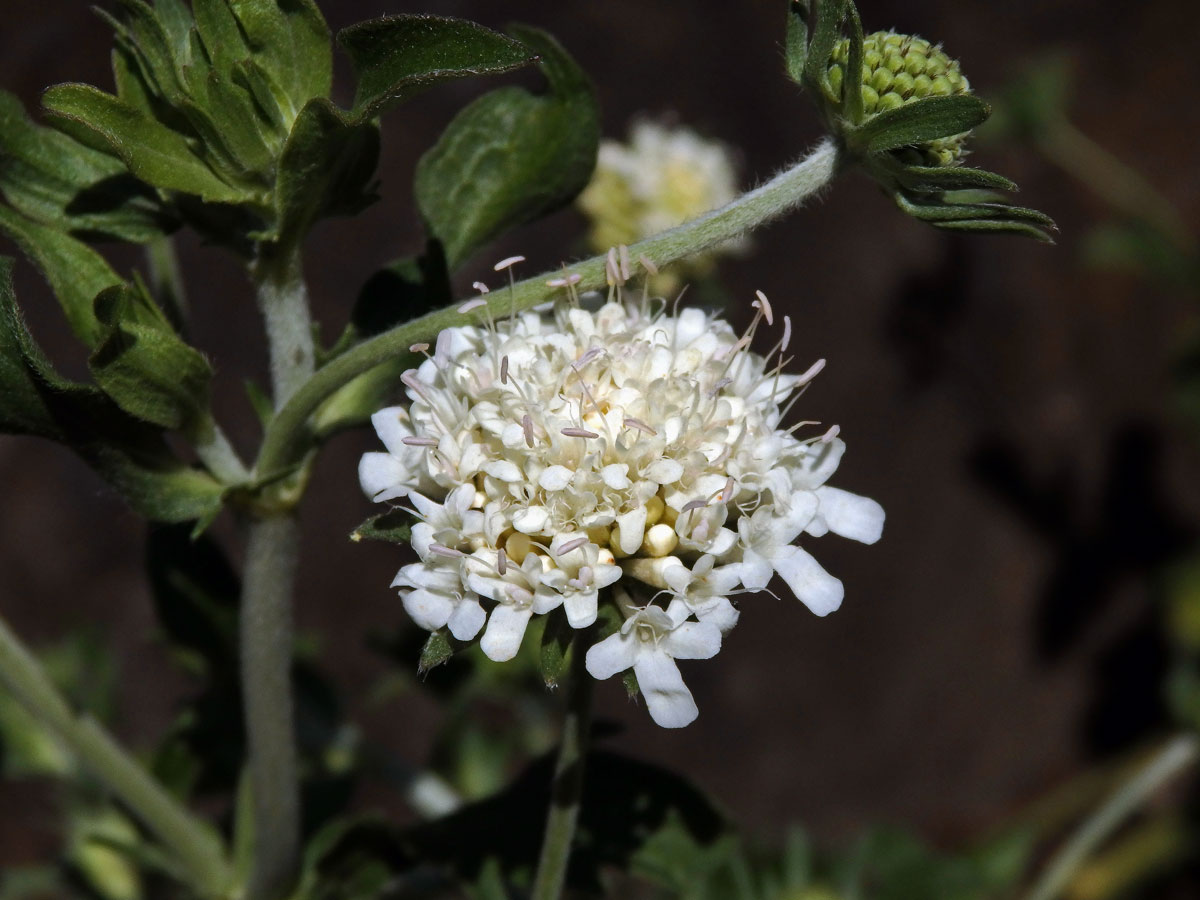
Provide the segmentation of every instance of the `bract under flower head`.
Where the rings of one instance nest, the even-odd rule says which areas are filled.
[[[820,368],[798,375],[784,373],[786,338],[766,359],[748,348],[757,330],[774,319],[770,304],[760,293],[755,319],[744,336],[700,309],[664,310],[620,301],[619,291],[595,312],[581,308],[573,295],[560,300],[548,317],[530,312],[486,327],[455,327],[442,332],[432,356],[402,377],[410,403],[378,411],[372,419],[387,451],[364,454],[359,471],[363,490],[376,501],[406,497],[420,521],[411,532],[419,561],[403,568],[395,581],[410,614],[425,629],[447,628],[461,641],[481,636],[482,651],[496,661],[515,657],[529,620],[562,607],[572,628],[592,626],[609,585],[619,584],[627,628],[587,662],[595,678],[615,674],[614,660],[628,660],[668,684],[648,702],[653,719],[666,727],[683,725],[695,718],[695,705],[669,659],[689,657],[691,636],[702,635],[713,656],[739,616],[729,596],[765,589],[775,572],[819,616],[840,606],[843,585],[793,541],[832,532],[871,544],[880,536],[884,515],[877,502],[828,486],[845,448],[833,430],[806,440],[781,427],[789,403]]]

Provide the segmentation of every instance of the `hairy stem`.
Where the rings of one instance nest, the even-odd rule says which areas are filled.
[[[577,636],[574,643],[572,664],[567,687],[567,711],[551,791],[550,805],[531,900],[558,900],[563,889],[582,799],[584,772],[590,725],[590,711],[593,680],[586,670],[584,663],[590,630]]]
[[[241,675],[254,813],[252,818],[254,859],[247,895],[252,900],[274,900],[285,895],[292,886],[299,861],[299,791],[290,672],[292,659],[292,623],[291,602],[299,544],[298,522],[290,514],[257,520],[250,525],[240,615],[241,653]]]
[[[744,194],[726,206],[628,247],[631,260],[639,268],[643,256],[657,268],[740,236],[798,206],[829,183],[838,170],[838,152],[832,139],[825,139],[811,154],[758,188]],[[357,376],[381,364],[410,355],[408,347],[417,342],[430,341],[444,328],[476,322],[479,313],[462,314],[454,306],[422,316],[361,343],[326,364],[302,385],[280,410],[267,430],[257,467],[260,478],[268,478],[283,471],[305,451],[304,437],[308,419],[326,398]],[[517,283],[511,290],[498,290],[491,295],[495,315],[526,310],[560,295],[561,288],[547,284],[567,272],[581,276],[576,288],[582,292],[606,286],[606,256],[600,255],[570,266],[563,271],[550,271]]]
[[[1086,820],[1051,860],[1025,900],[1052,900],[1061,895],[1081,866],[1119,825],[1157,790],[1200,756],[1200,741],[1189,733],[1175,738],[1159,751]]]
[[[201,462],[215,477],[226,484],[241,484],[249,480],[250,473],[223,431],[210,414],[197,423],[188,436]]]
[[[33,656],[0,618],[0,685],[11,692],[32,717],[54,734],[157,838],[175,857],[183,873],[201,896],[218,897],[228,889],[232,876],[220,838],[204,823],[195,817],[150,776],[143,766],[128,754],[99,723],[85,716],[77,716]]]
[[[241,677],[254,813],[252,817],[254,855],[247,900],[276,900],[286,895],[294,884],[300,860],[300,797],[291,682],[292,648],[292,597],[299,550],[299,527],[291,510],[285,508],[250,522],[240,614]],[[261,257],[255,266],[259,303],[266,325],[275,408],[279,410],[314,371],[314,352],[312,326],[299,256],[293,252],[280,257]]]

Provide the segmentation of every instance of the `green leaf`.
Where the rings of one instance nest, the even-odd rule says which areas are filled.
[[[192,10],[197,30],[214,69],[223,79],[232,80],[235,67],[252,55],[241,28],[229,5],[228,0],[192,0]]]
[[[196,195],[209,202],[222,203],[237,203],[255,199],[245,191],[229,185],[220,179],[193,150],[185,137],[118,98],[88,85],[78,84],[62,84],[50,88],[43,96],[43,102],[56,126],[79,139],[81,131],[91,134],[125,162],[131,172],[143,181],[160,188]]]
[[[418,671],[422,676],[432,669],[447,662],[454,654],[454,648],[446,634],[440,630],[431,634],[422,648],[418,666]]]
[[[362,287],[351,314],[351,340],[374,335],[433,310],[449,305],[453,299],[449,273],[444,249],[439,241],[433,239],[428,241],[424,252],[418,256],[396,260],[372,275]]]
[[[81,232],[144,243],[171,229],[173,224],[160,208],[153,191],[133,178],[118,159],[87,147],[57,131],[35,125],[26,116],[19,99],[0,90],[0,191],[13,207],[30,218],[65,231]]]
[[[359,211],[374,199],[368,187],[378,161],[379,145],[379,129],[372,123],[351,124],[334,105],[325,99],[313,99],[301,111],[283,149],[279,162],[275,194],[278,241],[285,246],[295,246],[318,217],[341,213],[352,214]]]
[[[187,522],[210,519],[220,512],[224,499],[224,486],[205,473],[187,466],[171,454],[165,444],[147,448],[123,446],[115,443],[97,442],[76,447],[77,452],[116,490],[137,513],[153,521],[166,522]]]
[[[1045,229],[1054,229],[1055,225],[1052,219],[1039,211],[999,202],[982,202],[994,196],[989,193],[976,191],[960,191],[934,195],[906,195],[902,192],[895,192],[894,197],[898,206],[910,215],[941,228],[964,231],[1006,233],[1032,237],[1047,243],[1054,243]]]
[[[123,410],[139,419],[166,429],[180,430],[194,423],[207,412],[212,369],[205,357],[180,339],[148,297],[136,287],[124,285],[107,289],[95,299],[96,318],[106,327],[105,337],[89,359],[89,367],[97,383]]]
[[[38,224],[25,218],[8,207],[0,206],[0,230],[17,243],[33,263],[39,268],[50,285],[74,333],[89,347],[94,347],[101,337],[102,329],[94,315],[93,300],[100,291],[123,282],[100,255],[82,242],[52,227]]]
[[[846,0],[817,0],[816,16],[805,62],[805,78],[808,84],[826,93],[830,90],[829,86],[828,69],[833,49],[841,35],[841,27],[845,12]]]
[[[811,12],[810,0],[788,0],[788,5],[785,35],[785,63],[787,76],[796,83],[803,83],[803,78],[808,50],[809,29],[808,24]]]
[[[871,154],[896,149],[967,132],[985,120],[989,114],[988,105],[974,95],[962,95],[928,97],[875,115],[862,126],[847,131],[847,141],[856,152]]]
[[[338,42],[350,57],[358,80],[353,111],[358,119],[369,119],[435,85],[449,79],[506,72],[533,62],[533,55],[521,43],[475,23],[463,20],[424,15],[397,15],[363,22],[338,32]]]
[[[351,541],[376,540],[396,544],[407,544],[410,539],[413,516],[404,509],[391,509],[386,512],[378,514],[367,519],[350,534]]]
[[[116,0],[122,12],[119,16],[110,14],[100,8],[96,12],[108,22],[114,30],[117,46],[126,50],[130,60],[134,62],[143,82],[151,95],[161,97],[173,104],[184,96],[176,54],[166,30],[152,7],[143,0]]]
[[[888,169],[899,184],[907,190],[915,192],[931,193],[943,191],[967,189],[981,189],[999,191],[1012,191],[1018,189],[1014,182],[998,174],[975,168],[960,166],[945,166],[931,167],[897,164]]]
[[[28,434],[51,437],[59,433],[42,395],[38,368],[29,362],[29,358],[36,350],[16,303],[11,281],[12,258],[0,257],[0,430],[7,433]]]
[[[418,164],[415,185],[417,205],[432,233],[442,242],[452,271],[476,250],[506,230],[546,214],[570,202],[587,185],[594,167],[599,137],[599,118],[593,90],[585,75],[560,45],[544,32],[526,27],[514,27],[513,33],[540,55],[539,64],[549,83],[549,92],[538,97],[515,85],[487,93],[460,112]]]
[[[539,658],[539,667],[543,680],[548,688],[556,688],[567,669],[567,655],[572,643],[575,631],[570,626],[563,611],[558,609],[548,617],[542,637]],[[577,648],[575,652],[582,652]]]
[[[239,23],[255,59],[270,76],[281,92],[280,106],[288,112],[288,121],[293,120],[310,100],[328,97],[332,78],[332,49],[328,27],[316,4],[310,0],[227,0]]]

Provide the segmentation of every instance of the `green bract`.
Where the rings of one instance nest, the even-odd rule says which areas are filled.
[[[974,96],[957,63],[940,48],[921,38],[890,32],[876,32],[864,38],[858,11],[851,0],[790,0],[786,44],[788,74],[813,95],[843,154],[861,166],[885,189],[905,212],[938,227],[952,230],[1014,233],[1049,241],[1053,220],[1038,211],[1005,203],[994,192],[1016,189],[1013,183],[997,174],[961,165],[969,133],[989,116],[989,106]]]

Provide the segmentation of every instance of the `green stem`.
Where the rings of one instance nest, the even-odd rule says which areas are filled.
[[[1054,900],[1066,888],[1081,866],[1107,837],[1157,790],[1200,756],[1200,743],[1194,735],[1184,734],[1173,739],[1141,768],[1086,820],[1052,859],[1025,900]]]
[[[584,772],[590,726],[590,711],[593,680],[586,670],[584,662],[590,631],[578,634],[574,642],[572,665],[567,686],[567,709],[551,793],[550,805],[531,900],[557,900],[561,895],[567,872],[582,799]]]
[[[300,799],[291,678],[293,640],[291,603],[299,550],[299,526],[291,510],[284,508],[250,522],[240,613],[241,677],[254,813],[252,819],[254,856],[247,896],[250,900],[278,900],[294,886],[300,859]],[[268,339],[275,409],[283,407],[296,389],[312,376],[314,365],[313,331],[298,253],[290,252],[278,257],[262,256],[253,270]]]
[[[254,815],[252,819],[254,859],[247,895],[252,900],[273,900],[286,895],[294,881],[299,861],[299,789],[291,682],[292,645],[291,600],[298,554],[299,530],[295,518],[285,514],[250,523],[240,616],[242,692],[248,745]]]
[[[639,267],[643,256],[657,268],[741,236],[798,206],[829,183],[838,170],[839,158],[834,141],[826,139],[809,155],[758,188],[748,192],[722,208],[629,246],[630,259]],[[355,377],[379,365],[408,355],[411,344],[433,339],[444,328],[477,322],[478,313],[463,314],[453,306],[423,316],[362,342],[326,364],[296,390],[289,402],[281,408],[268,428],[256,467],[260,479],[274,476],[294,464],[306,448],[303,440],[309,419],[323,401]],[[561,289],[546,282],[563,277],[563,271],[554,270],[517,283],[511,290],[493,292],[494,312],[502,315],[512,311],[523,311],[561,295]],[[582,292],[606,286],[606,255],[600,255],[570,266],[564,270],[582,277],[576,288]]]
[[[250,473],[223,431],[213,418],[209,415],[198,422],[188,435],[199,459],[210,472],[224,483],[232,485],[246,483],[250,478]]]
[[[195,817],[150,776],[143,766],[130,756],[99,723],[85,716],[77,716],[50,680],[34,656],[23,646],[4,621],[0,618],[0,681],[33,717],[58,738],[174,855],[190,882],[202,896],[219,897],[228,890],[232,876],[221,841],[205,824]]]

